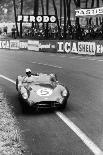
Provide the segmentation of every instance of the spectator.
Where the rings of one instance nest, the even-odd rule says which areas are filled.
[[[16,36],[16,28],[14,24],[11,30],[12,30],[12,38],[14,38],[15,40]]]
[[[3,31],[6,35],[7,33],[7,28],[8,30],[7,26],[4,26]]]

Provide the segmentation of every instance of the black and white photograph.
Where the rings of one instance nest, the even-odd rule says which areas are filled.
[[[0,155],[103,155],[103,0],[0,0]]]

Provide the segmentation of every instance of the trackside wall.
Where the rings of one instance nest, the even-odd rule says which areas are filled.
[[[70,54],[68,53],[73,53],[81,55],[98,55],[102,56],[103,54],[103,41],[95,40],[97,41],[77,41],[71,40],[73,41],[67,40],[31,40],[15,39],[4,39],[0,40],[0,49],[5,49],[22,50],[26,50],[40,52],[44,52],[61,53],[65,53]]]

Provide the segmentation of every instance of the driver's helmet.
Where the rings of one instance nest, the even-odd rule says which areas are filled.
[[[52,82],[56,82],[56,79],[55,74],[50,73],[52,74],[50,74],[51,80]]]
[[[31,75],[31,69],[27,68],[26,69],[26,73],[27,75]]]

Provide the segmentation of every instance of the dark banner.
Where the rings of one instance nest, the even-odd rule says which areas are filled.
[[[56,53],[57,51],[57,41],[53,40],[48,41],[50,40],[40,40],[39,43],[39,51],[42,52],[47,52]]]

